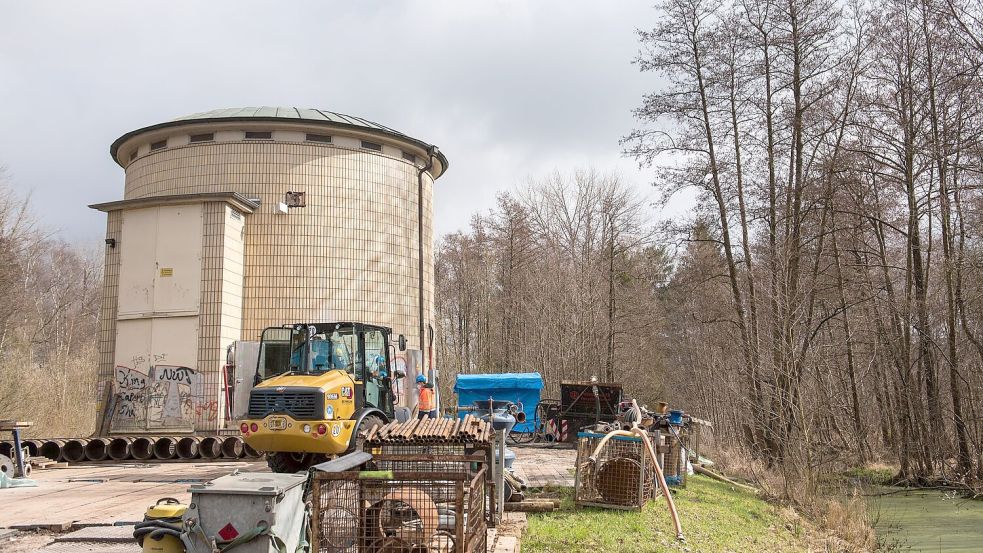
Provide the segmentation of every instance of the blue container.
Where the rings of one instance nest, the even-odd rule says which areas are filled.
[[[683,424],[683,410],[671,410],[669,413],[669,424],[679,426]]]
[[[666,484],[669,486],[677,487],[682,485],[682,476],[665,476]]]
[[[522,404],[527,418],[526,422],[516,424],[513,431],[522,432],[532,432],[534,428],[534,420],[537,406],[540,399],[540,392],[544,385],[540,373],[505,373],[503,374],[462,374],[457,376],[454,391],[458,396],[458,407],[472,407],[475,401],[486,401],[490,398],[501,401],[509,401]],[[462,412],[458,415],[463,418],[467,413]]]

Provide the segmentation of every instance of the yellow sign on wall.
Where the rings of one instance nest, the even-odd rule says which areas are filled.
[[[173,268],[169,267],[162,267],[160,270],[160,276],[163,277],[169,277],[173,276]]]

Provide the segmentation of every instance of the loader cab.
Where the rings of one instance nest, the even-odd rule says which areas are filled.
[[[266,328],[262,334],[254,384],[282,375],[309,376],[315,377],[330,371],[344,371],[355,381],[356,407],[375,407],[392,418],[395,380],[402,375],[393,374],[395,348],[390,345],[391,329],[373,325],[357,323],[315,323],[311,324],[297,324]],[[398,341],[401,350],[405,350],[405,339],[401,334]]]

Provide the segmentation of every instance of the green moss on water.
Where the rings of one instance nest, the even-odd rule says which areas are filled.
[[[574,507],[570,491],[565,492],[559,510],[552,513],[530,515],[528,528],[521,545],[523,552],[630,552],[649,553],[669,551],[712,552],[790,552],[807,550],[800,527],[785,521],[775,506],[746,492],[736,490],[729,485],[701,477],[691,477],[687,487],[674,495],[686,539],[685,543],[677,543],[665,500],[661,497],[651,502],[640,512]]]
[[[868,489],[868,503],[879,543],[886,547],[911,552],[983,552],[983,501],[966,499],[955,493],[935,490],[907,490],[899,488],[881,487]]]

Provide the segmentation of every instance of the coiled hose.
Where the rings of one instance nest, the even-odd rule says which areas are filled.
[[[155,540],[160,540],[165,536],[172,536],[179,540],[183,531],[182,516],[155,518],[138,523],[134,526],[133,537],[142,548],[145,539],[148,537]],[[179,504],[179,500],[172,498],[163,498],[158,500],[157,504],[163,502],[167,504]]]

